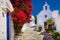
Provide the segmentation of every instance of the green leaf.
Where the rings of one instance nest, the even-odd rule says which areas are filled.
[[[52,24],[52,19],[49,19],[45,22],[48,24]]]

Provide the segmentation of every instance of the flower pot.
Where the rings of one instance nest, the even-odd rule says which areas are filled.
[[[37,32],[41,32],[41,30],[37,30]]]
[[[54,38],[54,40],[60,40],[60,38]]]

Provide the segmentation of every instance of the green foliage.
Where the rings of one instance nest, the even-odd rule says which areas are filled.
[[[57,36],[57,38],[60,38],[60,36]]]
[[[39,26],[38,29],[41,30],[42,30],[42,26]]]
[[[53,26],[48,29],[51,31],[57,30],[56,29],[56,27]]]
[[[49,19],[45,22],[48,24],[52,24],[52,19]]]
[[[37,17],[35,15],[35,24],[37,24]]]
[[[53,37],[55,38],[59,37],[59,33],[58,32],[54,32]]]
[[[52,27],[54,29],[52,30],[56,30],[56,26]]]
[[[53,28],[51,27],[50,26],[49,31],[53,31]]]
[[[22,27],[20,25],[19,27],[17,23],[14,23],[14,30],[21,30]]]

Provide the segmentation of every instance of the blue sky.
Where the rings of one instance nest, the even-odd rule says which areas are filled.
[[[43,5],[44,5],[46,1],[50,6],[51,11],[56,10],[60,10],[60,0],[32,0],[32,4],[34,12],[32,14],[35,16],[37,16],[39,12],[43,9]]]

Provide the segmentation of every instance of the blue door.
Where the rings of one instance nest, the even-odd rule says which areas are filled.
[[[7,20],[7,40],[9,40],[9,13],[8,12],[6,16],[7,18],[6,22]]]

